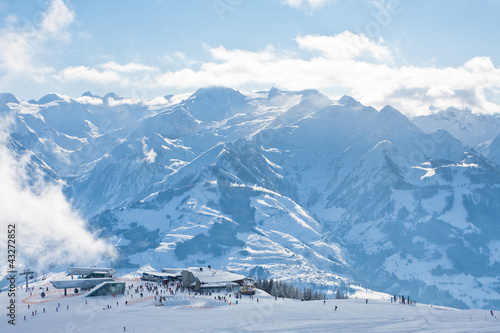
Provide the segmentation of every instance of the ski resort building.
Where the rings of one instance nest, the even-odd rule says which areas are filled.
[[[84,267],[72,267],[68,268],[69,275],[71,275],[72,280],[74,275],[84,279],[95,278],[110,278],[117,272],[112,268],[102,268],[92,267],[88,268]]]
[[[148,281],[152,281],[164,284],[166,284],[169,282],[177,281],[181,281],[181,275],[182,269],[177,270],[169,272],[164,272],[162,269],[162,272],[145,271],[142,275],[142,280]]]
[[[122,294],[125,289],[125,283],[115,282],[112,277],[116,272],[113,268],[81,267],[71,267],[67,269],[72,279],[56,280],[49,281],[57,289],[64,289],[64,294],[67,295],[67,289],[75,289],[75,292],[78,292],[78,289],[89,290],[93,288],[98,287],[91,292],[94,293],[97,289],[101,289],[100,292],[103,295],[115,294],[123,288]],[[124,284],[120,285],[117,284]]]
[[[126,283],[125,282],[107,281],[108,282],[104,282],[97,286],[87,294],[84,296],[87,297],[104,296],[109,295],[113,295],[124,294],[125,292]]]
[[[165,283],[176,281],[182,281],[183,287],[190,287],[198,290],[208,288],[224,288],[230,290],[246,284],[246,280],[245,276],[220,270],[214,269],[209,266],[207,267],[190,267],[186,269],[172,268],[164,268],[159,272],[153,272],[149,271],[143,272],[142,279],[144,280]]]
[[[182,281],[184,286],[190,286],[195,288],[196,290],[208,288],[225,288],[228,290],[232,290],[245,284],[245,276],[238,274],[228,272],[210,268],[198,267],[191,267],[182,272]]]

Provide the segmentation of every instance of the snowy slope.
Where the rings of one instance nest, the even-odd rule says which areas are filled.
[[[175,175],[154,187],[158,192],[153,193],[141,201],[122,208],[104,212],[90,221],[97,228],[103,228],[102,237],[111,236],[119,246],[122,254],[134,254],[124,265],[137,266],[146,261],[154,266],[178,261],[180,265],[190,266],[210,263],[247,274],[258,272],[262,275],[308,283],[336,285],[346,282],[338,274],[350,275],[350,270],[342,249],[337,242],[311,215],[291,199],[274,191],[286,192],[279,169],[256,152],[254,147],[243,141],[219,146],[182,168],[176,173],[185,173],[184,177]],[[213,160],[211,164],[203,159]],[[267,188],[259,186],[267,184]]]
[[[278,300],[259,290],[253,299],[245,296],[236,303],[234,297],[229,297],[225,292],[219,293],[215,292],[212,296],[196,295],[179,292],[164,302],[164,306],[155,306],[154,295],[146,290],[142,299],[132,291],[133,298],[129,295],[118,295],[114,297],[85,297],[81,294],[60,297],[62,292],[51,294],[46,298],[44,303],[35,304],[42,299],[38,295],[40,286],[47,287],[47,283],[36,283],[33,297],[18,288],[17,318],[15,327],[8,324],[6,318],[0,322],[0,331],[5,332],[94,332],[98,331],[147,333],[156,332],[327,332],[335,331],[346,332],[399,332],[403,331],[422,332],[498,332],[500,325],[497,318],[484,310],[465,310],[422,304],[403,305],[398,303],[391,303],[387,294],[376,294],[369,291],[359,290],[347,300],[328,299],[325,304],[321,301]],[[3,291],[0,295],[0,306],[5,309],[8,303],[7,293]],[[128,280],[127,285],[136,287],[145,283]],[[213,299],[218,296],[226,297],[227,302]],[[26,302],[30,302],[30,310]]]
[[[492,140],[484,143],[481,147],[481,151],[484,155],[498,166],[499,164],[500,166],[500,134],[497,136]]]

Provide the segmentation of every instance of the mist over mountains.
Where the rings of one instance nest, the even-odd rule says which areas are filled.
[[[0,114],[12,120],[6,145],[14,157],[28,158],[25,169],[29,179],[58,184],[73,207],[89,222],[88,228],[117,249],[114,267],[133,270],[148,264],[156,268],[207,265],[247,274],[327,287],[332,290],[353,283],[389,293],[410,295],[417,301],[466,308],[500,308],[500,118],[496,115],[479,115],[471,111],[451,108],[431,115],[409,119],[389,105],[378,111],[347,96],[334,102],[316,90],[282,91],[274,88],[269,91],[244,93],[228,88],[201,88],[188,96],[165,96],[162,103],[153,104],[120,97],[112,94],[101,97],[87,93],[75,99],[51,93],[37,101],[21,101],[11,94],[0,94]]]

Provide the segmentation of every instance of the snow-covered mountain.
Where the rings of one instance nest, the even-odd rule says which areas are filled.
[[[498,166],[500,166],[500,134],[492,140],[487,142],[482,146],[484,155]]]
[[[490,141],[500,134],[500,114],[494,114],[492,115],[475,113],[469,108],[458,109],[458,108],[451,107],[429,115],[415,117],[411,120],[424,131],[430,133],[439,129],[444,129],[460,140],[464,143],[472,147],[477,147],[486,142]]]
[[[109,94],[102,98],[88,93],[76,100],[52,93],[37,101],[25,102],[7,94],[0,95],[0,112],[13,112],[12,149],[30,151],[47,173],[56,181],[65,181],[65,194],[90,222],[91,227],[116,246],[121,256],[114,266],[128,269],[148,264],[154,267],[210,265],[243,273],[328,286],[354,283],[393,294],[410,294],[416,300],[460,307],[500,307],[500,222],[500,178],[494,140],[488,145],[490,154],[483,155],[471,147],[495,137],[494,116],[477,116],[468,111],[452,110],[412,121],[389,105],[380,110],[365,106],[347,95],[334,102],[315,90],[295,92],[272,90],[246,94],[227,88],[204,88],[187,97],[169,96],[159,104],[128,99]]]

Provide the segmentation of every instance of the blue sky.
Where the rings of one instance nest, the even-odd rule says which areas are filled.
[[[53,91],[76,98],[88,90],[100,96],[112,91],[122,96],[145,100],[172,93],[191,92],[202,86],[223,85],[244,91],[266,90],[274,86],[283,90],[318,89],[333,99],[347,93],[364,103],[378,108],[390,103],[411,116],[450,106],[469,107],[478,112],[498,112],[500,101],[500,58],[499,27],[500,1],[456,0],[209,0],[174,1],[164,0],[122,1],[30,0],[16,1],[0,0],[0,91],[10,92],[23,99],[36,99]]]

